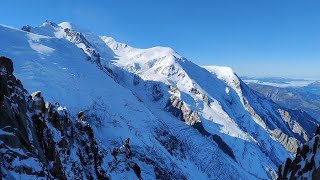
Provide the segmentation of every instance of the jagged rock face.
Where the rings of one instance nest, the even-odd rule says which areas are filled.
[[[43,177],[49,172],[43,167],[46,165],[41,163],[45,161],[43,154],[37,150],[41,150],[40,145],[36,139],[36,133],[32,127],[32,122],[30,118],[27,114],[29,110],[30,104],[27,102],[32,102],[31,98],[27,96],[27,92],[23,88],[22,84],[12,75],[12,71],[6,69],[13,69],[11,60],[1,57],[0,60],[1,67],[0,82],[1,87],[0,96],[0,123],[1,133],[0,137],[1,169],[2,177],[10,179],[14,177],[6,171],[16,172],[14,173],[22,172],[29,175],[35,175]],[[41,168],[35,169],[30,166],[21,165],[21,162],[33,163]],[[21,151],[17,151],[20,147]]]
[[[172,96],[168,102],[166,108],[166,110],[170,112],[175,116],[186,122],[187,124],[192,126],[196,124],[201,122],[198,112],[190,110],[184,103],[184,102],[179,99],[178,97],[174,96]]]
[[[9,59],[5,57],[1,56],[0,59],[0,67],[2,67],[6,70],[9,75],[13,73],[13,62]]]
[[[27,97],[25,95],[26,91],[24,90],[22,85],[20,81],[15,78],[10,70],[13,69],[12,61],[6,58],[1,57],[0,60],[0,113],[0,128],[9,133],[1,134],[1,139],[4,144],[8,144],[14,147],[20,147],[25,150],[31,150],[32,146],[29,139],[28,132],[29,123],[26,118],[28,118],[26,114],[28,105],[26,102]],[[19,106],[20,103],[23,106]],[[11,120],[15,118],[15,121]]]
[[[28,25],[24,26],[20,29],[27,32],[30,32],[32,27]]]
[[[296,154],[299,143],[298,143],[297,139],[293,138],[294,137],[289,137],[288,135],[284,133],[280,130],[279,129],[275,129],[272,134],[273,136],[274,137],[287,149],[293,154]]]
[[[203,101],[207,104],[209,104],[209,100],[207,95],[201,92],[195,88],[191,88],[190,92],[196,95],[196,96],[200,96]]]
[[[41,111],[39,112],[45,113],[45,111],[46,111],[44,98],[42,96],[40,91],[38,91],[31,94],[32,99],[34,102],[34,107],[35,109]]]
[[[284,146],[287,150],[293,154],[296,154],[296,151],[298,147],[299,143],[296,138],[292,137],[289,137],[288,134],[285,133],[280,130],[275,128],[276,129],[274,129],[270,131],[272,136],[273,137]],[[249,113],[265,128],[270,128],[266,122],[263,119],[252,107],[245,99],[245,106],[248,110]],[[290,116],[288,112],[286,111],[284,111],[284,119],[286,119],[288,123],[289,122]],[[280,111],[282,111],[281,109]]]
[[[282,180],[283,179],[320,179],[320,140],[319,142],[320,136],[320,125],[316,131],[315,135],[310,141],[306,143],[300,148],[298,148],[296,156],[294,160],[292,160],[288,158],[285,164],[279,166],[278,175],[279,175],[278,179]]]
[[[248,88],[247,85],[241,82],[241,87],[246,98],[244,98],[244,104],[249,112],[265,129],[269,129],[270,135],[278,141],[282,145],[291,153],[295,155],[300,143],[303,143],[309,140],[309,136],[314,132],[317,123],[311,116],[306,113],[299,110],[292,110],[286,109],[272,102],[269,104],[272,104],[271,108],[275,113],[268,112],[263,108],[256,108],[252,107],[253,102],[257,102],[262,105],[268,100],[256,93],[256,97],[250,96],[249,93],[254,94],[254,91]],[[277,121],[274,119],[279,119],[279,116],[281,121]]]
[[[35,177],[65,179],[106,179],[106,171],[102,168],[103,158],[103,154],[101,149],[97,144],[91,126],[87,123],[80,121],[72,122],[66,109],[62,108],[59,104],[53,105],[49,103],[45,103],[40,91],[29,95],[23,87],[20,81],[15,78],[12,73],[13,71],[12,60],[0,57],[0,113],[0,146],[1,178],[8,179],[15,178],[15,175],[24,175],[30,178]]]
[[[100,54],[96,52],[93,48],[91,48],[92,46],[80,32],[73,31],[67,28],[65,28],[64,31],[69,41],[80,46],[85,46],[81,48],[83,49],[83,51],[88,54],[88,58],[90,61],[91,57],[95,58],[95,63],[100,64]]]
[[[309,140],[309,136],[307,135],[311,134],[305,130],[306,128],[305,129],[301,127],[300,123],[295,120],[301,118],[301,119],[305,118],[309,118],[309,115],[305,113],[303,117],[301,117],[301,112],[297,112],[293,110],[287,111],[282,109],[278,109],[278,111],[284,120],[292,130],[293,133],[296,133],[291,137],[289,136],[279,129],[276,129],[272,130],[272,136],[278,140],[283,146],[293,154],[295,155],[297,152],[297,147],[298,149],[300,143],[298,142],[305,142]],[[309,127],[307,128],[309,129],[313,129],[314,128],[309,125],[305,124],[304,127]],[[296,119],[293,119],[294,116]]]
[[[152,94],[154,101],[158,101],[159,100],[163,97],[163,92],[162,94],[161,88],[159,84],[155,84],[153,85]]]

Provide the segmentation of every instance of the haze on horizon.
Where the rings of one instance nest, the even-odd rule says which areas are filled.
[[[35,0],[23,1],[1,1],[2,13],[0,24],[10,25],[19,28],[26,25],[38,26],[46,20],[55,22],[70,21],[95,33],[114,37],[117,41],[126,43],[135,47],[146,48],[154,46],[166,46],[171,47],[188,59],[200,65],[215,65],[230,66],[241,76],[253,76],[305,78],[320,79],[320,25],[319,21],[320,17],[320,1],[313,0],[307,1],[289,0],[279,1],[275,0],[265,1],[246,0],[242,1],[233,0],[219,1],[149,1],[145,0],[129,1],[100,1],[96,0],[88,1],[80,0],[76,2],[59,0],[53,1],[39,1]]]

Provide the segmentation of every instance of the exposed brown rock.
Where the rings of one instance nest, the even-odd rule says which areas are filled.
[[[172,96],[168,102],[166,107],[167,111],[171,112],[173,115],[179,118],[185,122],[189,125],[193,126],[194,125],[201,122],[198,112],[190,110],[184,103],[184,102],[179,99],[178,97]]]

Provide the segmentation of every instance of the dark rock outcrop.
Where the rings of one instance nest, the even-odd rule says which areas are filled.
[[[141,170],[138,164],[136,163],[135,162],[132,168],[139,179],[141,179]]]
[[[152,92],[153,100],[156,101],[160,100],[163,96],[163,91],[162,93],[161,86],[158,84],[154,84],[152,88]]]
[[[107,179],[106,174],[106,170],[102,168],[103,160],[103,151],[96,142],[92,128],[87,122],[83,121],[84,114],[83,113],[80,120],[73,120],[71,119],[67,110],[63,108],[57,103],[54,105],[50,103],[46,103],[40,92],[36,92],[30,95],[23,87],[20,81],[13,76],[13,64],[10,59],[1,57],[0,60],[0,160],[0,178],[9,179],[14,179],[17,174],[26,178],[36,177],[46,179]]]
[[[13,63],[11,59],[1,56],[0,59],[0,67],[4,68],[7,72],[9,75],[13,73]]]
[[[320,126],[319,126],[316,131],[315,135],[309,142],[305,143],[302,147],[297,149],[297,153],[295,159],[291,160],[290,158],[287,159],[285,164],[284,165],[280,165],[278,171],[278,179],[280,180],[291,179],[320,179],[320,144],[319,140],[320,136]]]
[[[32,27],[28,25],[24,26],[20,29],[27,32],[30,32]]]
[[[236,160],[235,156],[232,149],[231,150],[230,146],[227,145],[219,135],[214,134],[213,136],[212,134],[212,139],[217,143],[219,148],[225,153],[231,157],[232,159]]]

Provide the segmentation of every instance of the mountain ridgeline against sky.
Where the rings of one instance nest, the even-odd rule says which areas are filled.
[[[209,66],[201,67],[188,60],[169,47],[154,47],[146,49],[135,48],[119,42],[108,36],[98,36],[71,23],[66,22],[58,24],[50,22],[46,22],[38,27],[24,26],[21,30],[6,26],[0,26],[0,55],[11,58],[14,65],[14,75],[21,80],[16,80],[12,73],[13,65],[2,64],[0,105],[8,110],[1,111],[0,151],[5,163],[1,165],[1,176],[5,178],[38,177],[74,179],[122,179],[126,178],[161,179],[276,179],[278,167],[296,154],[299,146],[312,138],[318,122],[305,112],[282,107],[252,90],[228,67]],[[115,155],[113,150],[122,146],[125,138],[130,138],[131,153],[130,157],[121,154]],[[87,117],[83,121],[77,117],[79,110]],[[44,98],[52,103],[44,103]],[[29,94],[26,90],[37,93]],[[15,143],[8,141],[11,137]],[[37,104],[43,108],[37,109]]]

